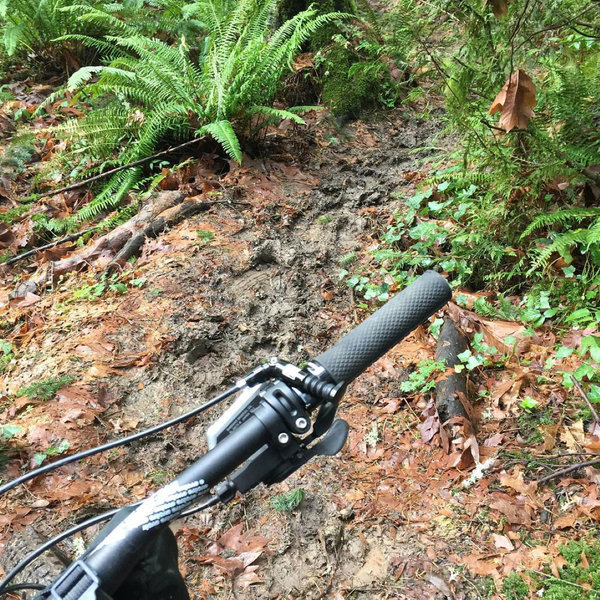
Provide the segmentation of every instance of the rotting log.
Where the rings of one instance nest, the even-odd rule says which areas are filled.
[[[453,371],[443,379],[437,382],[435,392],[437,409],[442,423],[446,422],[454,417],[463,417],[470,420],[470,416],[465,405],[468,401],[467,390],[467,379],[464,371],[458,372]],[[468,348],[467,340],[457,328],[452,319],[446,316],[438,340],[436,352],[436,360],[445,362],[447,367],[453,368],[460,363],[458,356]]]
[[[18,297],[22,295],[19,290],[35,291],[39,293],[47,283],[53,283],[59,276],[75,270],[82,270],[92,263],[101,259],[111,260],[118,254],[128,241],[156,219],[164,212],[183,201],[185,195],[179,192],[171,191],[163,191],[140,208],[139,212],[126,222],[94,241],[91,245],[73,253],[69,256],[37,270],[30,279],[20,285],[11,296]]]
[[[167,229],[176,225],[186,219],[208,209],[218,202],[208,202],[188,201],[169,208],[161,213],[141,230],[133,234],[132,236],[124,245],[107,267],[105,273],[109,275],[121,269],[129,259],[139,255],[141,251],[146,238],[154,238]]]

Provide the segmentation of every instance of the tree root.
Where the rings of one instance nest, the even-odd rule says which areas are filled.
[[[138,213],[126,222],[96,240],[91,245],[80,250],[67,257],[52,263],[47,267],[38,269],[30,279],[20,284],[10,297],[15,298],[23,297],[28,293],[39,291],[48,283],[54,283],[58,277],[72,271],[83,270],[95,262],[108,263],[104,273],[111,274],[122,268],[129,259],[139,254],[147,237],[156,237],[167,228],[175,225],[187,218],[209,208],[215,204],[222,203],[218,201],[202,202],[191,200],[184,202],[185,194],[174,191],[163,191],[142,207]]]

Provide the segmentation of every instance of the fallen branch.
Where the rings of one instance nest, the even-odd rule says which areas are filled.
[[[452,319],[446,317],[442,326],[437,343],[436,356],[436,361],[444,361],[447,367],[451,367],[454,371],[436,383],[435,393],[437,408],[442,424],[455,417],[463,417],[470,421],[470,416],[466,407],[467,399],[467,382],[464,372],[456,373],[453,368],[460,362],[457,356],[467,349],[467,340],[457,329]]]
[[[77,240],[77,239],[86,234],[99,228],[99,225],[85,230],[77,232],[65,237],[42,246],[33,249],[16,256],[6,261],[3,265],[10,265],[43,251],[64,243]]]
[[[594,421],[596,425],[600,425],[600,419],[598,413],[597,413],[587,395],[575,377],[571,373],[570,377],[575,387],[587,404],[591,412]]]
[[[598,464],[600,464],[600,459],[594,459],[596,460],[584,461],[586,462],[575,463],[536,480],[536,483],[540,484],[560,476],[581,468]]]
[[[81,270],[85,268],[91,263],[102,258],[112,259],[135,233],[152,221],[161,213],[184,199],[185,195],[178,192],[166,191],[160,193],[143,206],[133,217],[113,230],[95,240],[91,246],[82,249],[65,258],[51,263],[51,268],[41,268],[28,280],[20,284],[11,296],[15,298],[24,296],[28,292],[35,293],[48,282],[52,282],[61,275],[74,270]]]
[[[177,151],[203,140],[205,138],[196,138],[159,152],[155,154],[109,170],[89,178],[55,190],[44,192],[38,195],[38,198],[49,196],[73,190],[111,175],[126,169],[136,167],[155,159]]]
[[[216,204],[230,203],[227,201],[221,201],[201,202],[189,201],[178,205],[160,213],[156,219],[152,221],[141,230],[135,233],[124,245],[111,262],[107,265],[105,272],[107,277],[124,266],[128,260],[140,253],[146,238],[155,238],[166,229],[174,226],[186,219],[200,212],[207,210]]]

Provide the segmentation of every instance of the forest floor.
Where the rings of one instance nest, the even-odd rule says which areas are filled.
[[[133,432],[187,411],[222,390],[266,358],[276,355],[296,363],[318,355],[368,315],[339,274],[346,261],[367,262],[369,248],[420,182],[428,176],[448,143],[435,116],[397,109],[337,128],[326,114],[313,114],[307,131],[274,129],[266,139],[268,151],[220,174],[213,165],[223,161],[208,155],[195,160],[197,179],[171,182],[192,197],[204,194],[200,179],[216,180],[230,199],[146,242],[142,256],[120,274],[119,285],[98,298],[96,277],[105,266],[100,259],[84,272],[68,275],[42,293],[9,300],[17,282],[59,255],[50,253],[2,270],[0,297],[4,336],[19,351],[2,376],[3,401],[0,423],[20,428],[11,439],[2,479],[9,479],[45,460]],[[600,452],[599,423],[591,429],[573,415],[582,401],[539,374],[557,335],[547,329],[525,340],[521,324],[488,321],[455,306],[451,309],[467,329],[484,331],[486,342],[501,344],[509,333],[520,341],[511,362],[472,376],[474,433],[447,445],[434,425],[426,444],[422,425],[430,401],[429,394],[405,395],[399,385],[419,361],[434,358],[436,341],[423,326],[374,365],[349,388],[338,414],[350,423],[350,438],[339,456],[316,459],[278,486],[254,491],[224,507],[214,508],[176,524],[182,568],[195,598],[457,598],[494,598],[511,570],[529,569],[551,579],[564,562],[558,547],[600,519],[599,470],[592,468],[538,486],[535,478],[561,466],[559,456],[543,473],[531,471],[531,459],[559,448],[571,452]],[[1,548],[10,535],[31,524],[45,533],[56,532],[87,516],[137,500],[173,477],[206,449],[202,431],[220,412],[214,409],[207,416],[179,425],[149,441],[94,457],[35,480],[0,499]],[[539,399],[566,418],[541,430],[540,422],[518,407],[524,397]],[[24,387],[68,375],[73,378],[48,399]],[[292,510],[277,510],[272,498],[301,488],[305,499]],[[564,332],[563,345],[577,346],[583,332]]]

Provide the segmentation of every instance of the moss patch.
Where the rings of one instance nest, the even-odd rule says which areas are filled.
[[[356,63],[356,57],[352,52],[341,45],[336,44],[326,53],[323,71],[323,86],[322,99],[335,116],[346,118],[357,117],[363,108],[376,104],[381,84],[377,72],[365,69],[355,70],[352,76],[349,75],[350,68]]]

